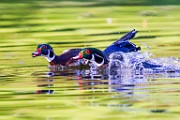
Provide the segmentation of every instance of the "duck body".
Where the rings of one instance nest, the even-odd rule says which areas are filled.
[[[109,60],[109,57],[112,53],[117,52],[124,52],[124,53],[136,51],[136,46],[133,46],[133,44],[127,41],[128,42],[123,42],[119,44],[115,45],[113,44],[105,49],[103,52],[103,53]]]
[[[49,64],[53,66],[54,65],[63,65],[64,66],[68,64],[69,63],[73,63],[73,61],[71,61],[71,58],[78,55],[79,53],[82,49],[77,49],[79,48],[75,49],[71,49],[58,56],[55,56],[55,59],[54,59],[48,63],[51,63]]]
[[[72,58],[77,60],[80,59],[85,59],[91,62],[92,63],[96,63],[94,64],[98,67],[102,66],[108,66],[110,61],[112,60],[113,61],[113,59],[115,63],[117,61],[115,60],[123,61],[121,62],[125,61],[125,59],[123,53],[136,52],[141,50],[141,47],[136,47],[136,45],[129,41],[129,40],[133,38],[137,32],[134,28],[133,30],[128,33],[113,43],[109,46],[103,51],[100,50],[95,48],[86,48],[81,50],[79,54],[75,57]],[[144,68],[153,69],[157,69],[162,66],[158,65],[157,65],[150,62],[146,60],[147,61],[144,61],[138,62],[137,66],[139,64],[143,66]],[[130,64],[131,63],[135,64],[133,63],[135,62],[133,57],[135,57],[136,56],[132,56],[132,60],[130,60]],[[111,59],[110,56],[112,54],[115,53],[117,54],[111,56]],[[134,53],[132,54],[136,55]],[[116,65],[115,67],[117,67]]]
[[[46,44],[40,44],[37,46],[37,50],[36,51],[32,53],[32,57],[43,56],[46,58],[50,65],[54,66],[55,65],[60,65],[64,66],[68,64],[72,64],[74,62],[71,58],[78,55],[79,53],[82,49],[78,48],[68,50],[64,52],[60,55],[56,55],[53,50],[53,49],[50,45]]]
[[[134,31],[136,30],[134,29],[128,33],[121,38],[116,41],[111,45],[104,50],[103,53],[106,57],[108,60],[110,55],[111,54],[115,52],[123,52],[125,53],[130,52],[134,52],[140,50],[140,47],[135,47],[137,46],[129,41],[129,40],[133,38],[138,31]]]
[[[108,64],[109,60],[109,56],[113,53],[117,52],[121,52],[125,53],[130,52],[135,52],[140,50],[140,47],[135,47],[137,46],[129,41],[129,40],[133,38],[137,32],[137,30],[136,32],[134,28],[133,30],[128,33],[119,39],[109,46],[103,51],[100,50],[95,48],[88,48],[82,49],[80,53],[79,52],[78,56],[72,58],[76,60],[81,59],[85,59],[90,61],[91,62],[97,63],[95,64],[98,66],[102,66],[104,64]]]

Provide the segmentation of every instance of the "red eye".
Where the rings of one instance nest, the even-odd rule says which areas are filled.
[[[91,53],[90,50],[86,49],[88,50],[85,50],[86,55],[87,54],[90,54]]]

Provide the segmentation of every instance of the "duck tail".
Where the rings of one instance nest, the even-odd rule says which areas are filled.
[[[139,32],[134,29],[132,30],[119,39],[115,42],[112,44],[116,45],[120,43],[125,41],[129,41],[130,39],[134,38],[136,34],[136,33]]]

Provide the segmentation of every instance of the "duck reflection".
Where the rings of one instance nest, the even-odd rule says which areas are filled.
[[[53,86],[54,80],[52,76],[70,76],[75,79],[76,79],[76,84],[80,87],[77,89],[84,90],[95,90],[93,91],[99,90],[109,92],[127,92],[127,94],[133,94],[133,89],[139,85],[141,84],[145,85],[147,81],[140,72],[137,74],[131,74],[133,73],[127,70],[121,70],[118,68],[113,67],[113,71],[109,69],[111,69],[112,68],[104,69],[98,69],[91,67],[93,68],[87,69],[67,69],[63,70],[64,68],[60,70],[56,71],[53,69],[51,69],[51,71],[47,73],[46,73],[48,77],[47,78],[39,79],[37,80],[38,84],[37,86],[39,87],[43,87],[52,88]],[[55,91],[47,89],[49,90],[38,90],[37,93],[46,93],[51,94]]]
[[[38,78],[37,81],[37,87],[40,88],[44,88],[36,91],[36,93],[41,94],[53,94],[54,92],[55,91],[51,89],[54,87],[54,82],[56,78],[53,77],[56,76],[66,76],[71,77],[71,78],[78,86],[79,87],[75,89],[84,90],[91,90],[95,92],[100,90],[102,92],[122,92],[127,94],[123,96],[133,96],[140,92],[144,94],[144,95],[148,92],[146,88],[148,85],[148,80],[150,80],[154,78],[163,77],[169,78],[174,77],[180,76],[180,74],[175,72],[161,73],[161,71],[152,71],[148,70],[144,71],[141,67],[142,66],[137,66],[135,70],[134,70],[122,67],[124,66],[110,65],[112,66],[105,69],[100,69],[92,67],[89,69],[79,68],[81,69],[63,68],[53,69],[51,68],[49,72],[45,73],[44,78]]]
[[[114,97],[130,97],[139,96],[143,97],[145,96],[147,92],[146,90],[147,84],[147,80],[143,75],[141,71],[137,71],[135,72],[124,69],[119,68],[121,67],[114,68],[116,67],[113,67],[113,71],[111,71],[111,68],[109,68],[105,70],[100,71],[99,69],[91,69],[90,71],[91,74],[83,74],[79,78],[78,80],[80,89],[83,90],[91,90],[91,92],[98,92],[115,93],[119,93],[114,96],[114,94],[111,95]],[[137,91],[138,91],[138,93],[141,92],[141,94],[137,94]],[[95,73],[97,74],[93,74],[91,73]],[[137,90],[139,89],[139,91]],[[109,72],[110,71],[112,72]],[[108,73],[110,74],[107,74]]]
[[[39,89],[34,92],[37,94],[53,94],[54,92],[54,90],[50,89],[54,86],[54,82],[53,84],[54,80],[50,77],[46,78],[38,78],[37,81],[37,87],[42,88],[47,88],[45,89]],[[48,74],[48,75],[53,73],[50,72],[46,74]]]

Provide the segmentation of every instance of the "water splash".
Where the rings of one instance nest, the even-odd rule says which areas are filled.
[[[151,73],[166,72],[176,72],[180,73],[180,59],[171,57],[164,58],[166,57],[160,58],[151,58],[152,54],[150,51],[150,53],[146,52],[135,52],[127,53],[117,52],[111,55],[110,54],[110,58],[109,69],[110,73],[114,73],[112,72],[115,71],[118,73],[118,71],[122,71],[127,70],[133,72],[141,72],[148,73],[153,72]]]

